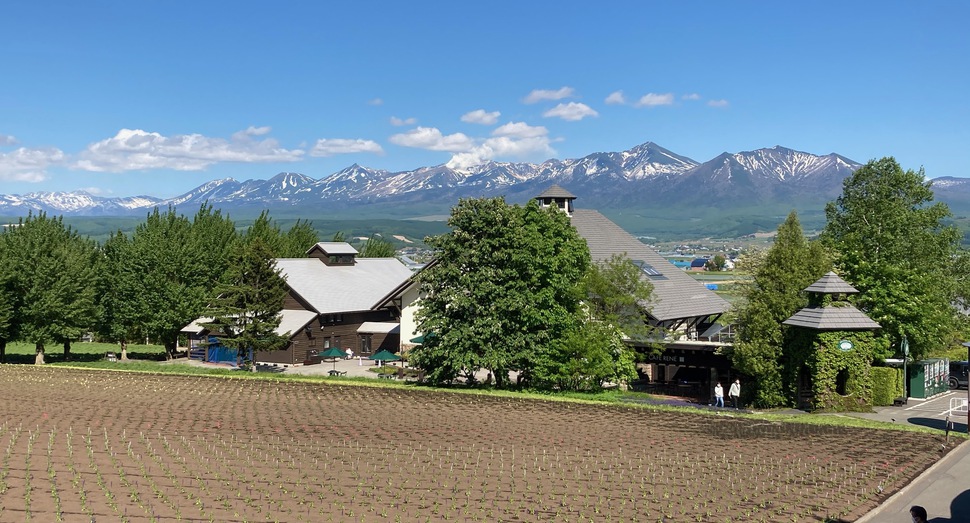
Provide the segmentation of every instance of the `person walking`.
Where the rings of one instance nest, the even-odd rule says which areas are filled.
[[[730,387],[729,392],[729,398],[731,399],[733,407],[738,410],[739,406],[740,386],[740,379],[736,379]]]
[[[715,406],[723,408],[724,406],[724,393],[722,385],[718,381],[714,389],[715,401]]]

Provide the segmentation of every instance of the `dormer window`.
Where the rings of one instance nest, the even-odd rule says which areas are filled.
[[[321,242],[316,244],[307,251],[307,256],[321,259],[327,266],[350,265],[354,265],[356,262],[355,257],[359,252],[349,244],[345,242]]]

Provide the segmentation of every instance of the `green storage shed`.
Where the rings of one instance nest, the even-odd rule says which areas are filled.
[[[948,359],[933,358],[912,362],[908,368],[909,380],[909,397],[916,398],[928,398],[949,390],[948,382],[949,366]]]

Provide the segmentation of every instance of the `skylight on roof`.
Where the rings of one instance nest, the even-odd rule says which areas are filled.
[[[653,279],[661,279],[665,278],[663,274],[658,270],[654,267],[648,263],[642,260],[632,260],[635,265],[640,268],[641,271],[649,277]]]

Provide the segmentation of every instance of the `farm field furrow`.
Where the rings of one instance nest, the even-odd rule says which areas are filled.
[[[0,364],[0,387],[4,400],[0,434],[0,521],[191,521],[236,522],[277,521],[585,521],[819,521],[858,518],[940,458],[941,438],[933,434],[771,422],[730,416],[396,388],[96,371]]]

